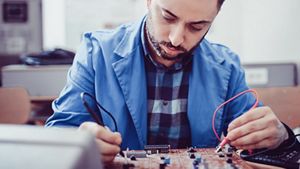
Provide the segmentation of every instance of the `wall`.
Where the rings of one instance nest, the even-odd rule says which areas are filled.
[[[300,43],[300,20],[296,17],[300,15],[300,10],[297,9],[300,5],[300,0],[289,0],[285,1],[279,0],[229,0],[231,1],[226,1],[221,12],[216,21],[215,28],[210,38],[215,41],[227,44],[240,55],[243,62],[293,62],[291,61],[300,62],[300,48],[298,47]]]
[[[143,16],[146,11],[146,1],[140,0],[44,0],[44,23],[45,35],[44,49],[51,49],[57,47],[61,47],[74,50],[78,47],[82,34],[83,33],[89,31],[97,30],[105,28],[111,28],[126,22],[133,21]],[[56,12],[53,14],[54,9]]]
[[[299,0],[288,0],[284,1],[280,0],[226,0],[222,9],[207,37],[214,42],[225,44],[240,55],[242,62],[246,63],[267,62],[291,62],[293,61],[300,62],[300,49],[298,46],[300,43],[300,21],[297,17],[300,13],[298,9],[300,2]],[[91,30],[95,30],[111,26],[117,25],[121,23],[137,19],[146,11],[146,0],[51,0],[44,0],[45,13],[44,24],[45,32],[44,45],[45,49],[59,46],[72,49],[76,49],[79,43],[82,32]]]
[[[66,33],[65,24],[65,0],[44,0],[42,1],[43,15],[43,44],[44,44],[43,48],[46,49],[51,49],[57,47],[65,47],[66,45],[65,31]]]

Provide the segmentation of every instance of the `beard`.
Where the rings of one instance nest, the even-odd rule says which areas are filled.
[[[172,61],[176,61],[181,60],[184,58],[192,56],[192,54],[197,46],[199,45],[204,38],[208,31],[205,34],[199,41],[196,45],[195,45],[189,50],[188,50],[181,46],[173,46],[171,42],[161,41],[160,42],[156,40],[154,36],[154,32],[152,22],[152,17],[150,11],[146,22],[146,26],[145,30],[148,41],[151,46],[155,52],[157,56],[162,58],[166,60]],[[183,52],[175,56],[169,55],[166,51],[161,48],[161,45],[167,47],[167,48],[171,48],[175,50],[176,50]]]

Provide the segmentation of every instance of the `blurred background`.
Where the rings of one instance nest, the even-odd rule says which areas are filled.
[[[42,122],[52,113],[50,106],[52,100],[56,98],[66,82],[66,75],[79,44],[82,34],[87,31],[102,29],[111,29],[123,23],[134,21],[142,17],[147,11],[146,0],[0,0],[0,59],[1,75],[0,86],[5,87],[22,87],[26,89],[29,95],[32,106],[31,116],[34,122]],[[226,0],[207,37],[210,41],[226,45],[239,55],[246,72],[246,79],[250,87],[257,88],[298,88],[300,81],[300,33],[299,7],[300,0]],[[295,115],[290,115],[287,120],[295,119]],[[300,100],[300,93],[296,98]]]

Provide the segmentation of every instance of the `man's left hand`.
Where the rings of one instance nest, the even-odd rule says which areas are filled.
[[[239,149],[251,149],[268,148],[272,149],[278,147],[284,140],[288,139],[288,134],[286,129],[284,126],[272,111],[269,107],[258,107],[247,112],[242,115],[234,120],[229,124],[228,130],[227,139],[230,140],[230,144],[234,146]]]

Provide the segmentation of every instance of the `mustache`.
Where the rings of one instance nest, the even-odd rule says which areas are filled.
[[[167,42],[163,41],[159,43],[169,48],[174,48],[172,49],[178,50],[183,52],[187,52],[187,51],[184,47],[180,46],[173,46],[171,42]]]

